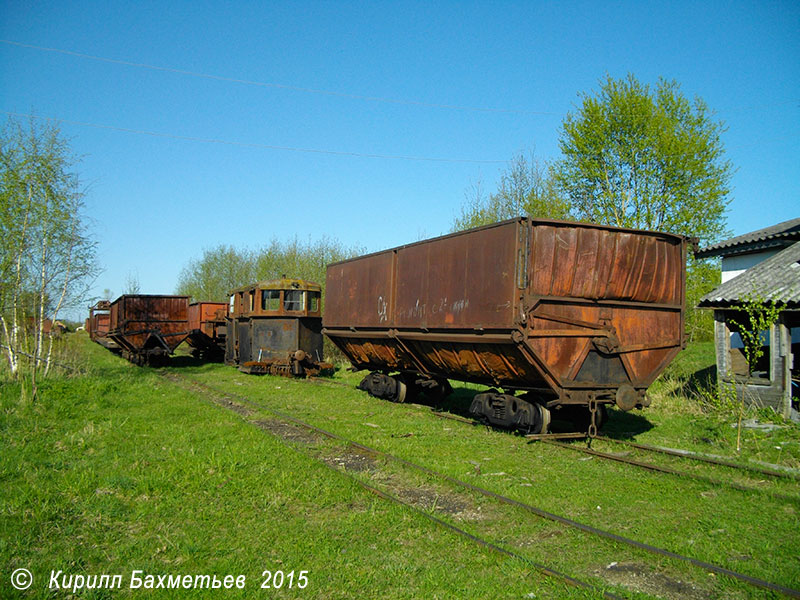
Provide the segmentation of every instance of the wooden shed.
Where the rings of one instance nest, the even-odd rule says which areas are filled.
[[[735,385],[736,390],[748,403],[772,408],[786,418],[800,419],[798,403],[798,373],[800,361],[797,355],[800,344],[800,219],[795,219],[740,236],[701,250],[696,256],[700,258],[722,256],[722,284],[700,300],[699,307],[714,309],[716,357],[718,378],[721,385]],[[782,307],[778,321],[770,330],[762,332],[764,355],[750,373],[743,352],[742,340],[737,331],[737,323],[743,323],[742,302],[754,295]]]

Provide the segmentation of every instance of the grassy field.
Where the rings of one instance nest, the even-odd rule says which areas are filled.
[[[221,364],[201,364],[183,356],[165,371],[253,399],[248,415],[227,410],[148,369],[135,368],[80,336],[72,336],[73,355],[85,357],[85,374],[47,380],[38,403],[20,402],[18,385],[3,382],[0,397],[0,598],[70,598],[70,591],[47,589],[51,570],[67,575],[122,574],[122,590],[77,590],[75,598],[107,598],[120,596],[270,598],[552,598],[596,596],[539,573],[531,564],[475,544],[426,518],[425,513],[510,549],[531,560],[629,597],[769,597],[764,591],[572,530],[374,457],[356,457],[344,444],[286,432],[272,411],[287,411],[324,429],[572,519],[787,586],[800,587],[800,503],[778,499],[772,492],[799,494],[798,483],[761,482],[757,493],[633,469],[491,429],[437,418],[428,407],[379,402],[352,388],[246,375]],[[652,389],[653,406],[643,413],[611,413],[608,432],[635,436],[638,441],[731,456],[736,445],[732,419],[689,396],[698,386],[695,375],[713,362],[713,347],[697,346],[688,349]],[[800,467],[800,432],[795,425],[771,431],[746,430],[742,460],[759,460],[795,468]],[[246,588],[198,591],[127,589],[133,570],[155,575],[245,575]],[[265,570],[295,575],[292,587],[261,589]],[[27,591],[16,591],[9,582],[12,571],[29,568],[35,581]],[[447,407],[454,413],[463,413],[474,390],[461,386]],[[391,503],[358,486],[357,480],[394,494],[417,510]],[[340,371],[334,379],[355,384],[361,376]]]

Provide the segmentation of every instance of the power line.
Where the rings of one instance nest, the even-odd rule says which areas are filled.
[[[195,137],[115,126],[49,117],[43,117],[31,114],[1,111],[7,115],[17,117],[22,117],[94,128],[164,138],[195,142],[284,151],[351,157],[396,160],[449,163],[490,164],[506,164],[507,160],[426,157],[402,155],[391,155],[372,153],[363,153],[322,149],[295,147],[258,143],[233,141],[220,139]]]
[[[264,82],[192,71],[188,70],[97,56],[65,49],[46,47],[4,39],[0,39],[0,43],[30,49],[67,55],[85,59],[188,76],[238,84],[279,89],[366,101],[464,111],[515,114],[524,114],[562,117],[564,113],[521,109],[482,107],[437,103],[387,97],[371,96],[271,82]],[[716,112],[727,113],[757,111],[800,102],[798,97],[777,102],[728,108]]]
[[[426,102],[422,101],[375,96],[370,96],[278,83],[257,81],[198,72],[175,68],[97,56],[64,49],[45,47],[8,40],[0,39],[2,43],[15,46],[47,52],[56,53],[107,63],[172,73],[218,81],[254,86],[288,90],[314,94],[376,102],[453,110],[477,112],[539,115],[550,116],[562,116],[561,113],[528,110],[485,107],[479,107]]]

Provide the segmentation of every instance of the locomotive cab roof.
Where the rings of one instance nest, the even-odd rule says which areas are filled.
[[[321,286],[314,282],[299,279],[283,277],[278,279],[261,281],[256,283],[243,286],[230,291],[228,295],[260,289],[288,290],[321,291]]]

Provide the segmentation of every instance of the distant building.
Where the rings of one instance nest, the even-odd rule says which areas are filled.
[[[697,258],[722,257],[722,284],[702,298],[698,306],[714,309],[717,370],[720,383],[733,383],[748,402],[771,407],[786,418],[799,416],[796,397],[800,395],[798,391],[798,370],[800,358],[795,359],[800,345],[800,217],[733,238],[705,248],[696,253]],[[778,322],[771,331],[761,333],[765,343],[764,355],[748,377],[748,367],[742,351],[742,341],[733,322],[744,322],[740,309],[742,301],[754,292],[769,302],[778,302],[784,306]]]

